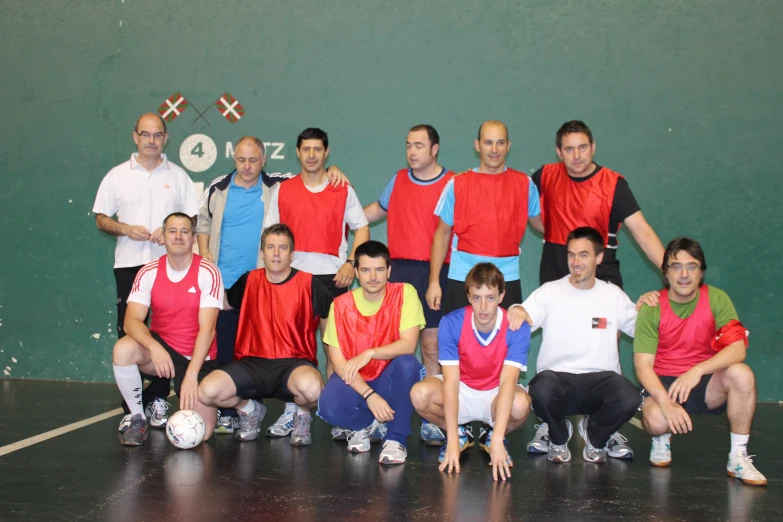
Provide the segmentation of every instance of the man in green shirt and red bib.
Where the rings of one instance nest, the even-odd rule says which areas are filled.
[[[766,485],[767,480],[755,467],[747,451],[748,440],[756,404],[755,378],[752,371],[744,362],[747,350],[747,334],[728,295],[722,290],[704,284],[705,256],[699,243],[689,238],[678,238],[668,244],[663,256],[664,288],[660,293],[660,302],[656,307],[642,306],[637,318],[634,342],[634,366],[645,398],[642,408],[644,429],[653,436],[650,459],[652,466],[667,466],[671,464],[671,433],[682,434],[693,430],[690,414],[727,414],[731,429],[731,448],[728,459],[727,474],[751,485]]]

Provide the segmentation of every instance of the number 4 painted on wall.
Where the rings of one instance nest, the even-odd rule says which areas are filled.
[[[202,142],[198,142],[195,147],[191,150],[191,155],[197,155],[200,159],[204,155]]]

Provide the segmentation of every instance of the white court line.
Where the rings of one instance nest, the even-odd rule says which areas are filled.
[[[122,408],[118,408],[99,415],[88,418],[38,435],[1,447],[0,448],[0,457],[19,450],[84,427],[110,418],[120,414],[123,412]]]
[[[116,409],[49,431],[2,447],[0,447],[0,457],[59,436],[113,417],[124,413],[121,407]],[[172,392],[169,397],[173,396],[175,392]]]

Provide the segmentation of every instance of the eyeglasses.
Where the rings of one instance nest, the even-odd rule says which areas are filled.
[[[697,264],[689,264],[685,265],[678,263],[676,263],[671,265],[667,265],[668,270],[675,273],[680,273],[683,269],[683,268],[687,270],[687,272],[692,274],[696,272],[697,270],[701,269],[701,266]]]
[[[163,138],[165,133],[159,132],[152,134],[148,133],[150,132],[142,131],[141,133],[137,132],[135,133],[139,136],[145,139],[146,140],[150,140],[151,138],[155,140],[159,140]]]

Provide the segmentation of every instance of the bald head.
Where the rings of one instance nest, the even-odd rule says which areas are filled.
[[[508,140],[508,130],[505,124],[497,120],[489,120],[480,125],[478,132],[477,138],[480,142],[482,139],[482,133],[485,128],[489,128],[491,127],[501,129],[505,136],[505,139]]]
[[[140,132],[140,128],[143,124],[148,123],[155,125],[157,124],[162,127],[162,131],[165,135],[167,132],[167,128],[165,120],[157,113],[145,113],[140,116],[137,120],[134,129],[136,132]]]

